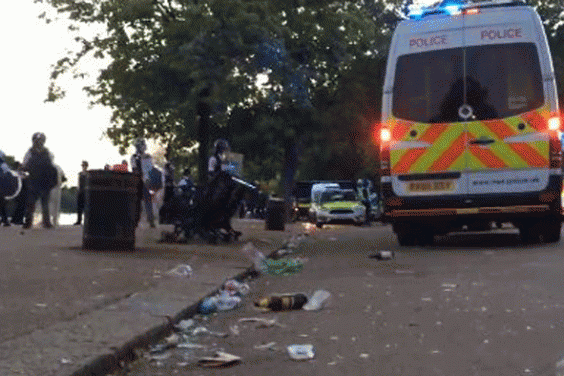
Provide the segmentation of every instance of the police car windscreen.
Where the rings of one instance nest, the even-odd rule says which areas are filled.
[[[460,106],[467,104],[471,106],[475,117],[468,120],[484,120],[509,117],[538,108],[544,103],[541,72],[536,47],[531,43],[508,44],[466,47],[465,62],[462,48],[440,50],[401,56],[398,60],[394,84],[392,113],[396,118],[420,122],[444,123],[461,121],[458,114]],[[463,73],[466,68],[466,82],[463,81]]]

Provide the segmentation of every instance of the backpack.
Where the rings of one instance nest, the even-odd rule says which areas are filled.
[[[44,149],[40,151],[31,150],[31,157],[27,164],[27,170],[29,173],[29,179],[36,188],[50,190],[56,186],[58,182],[58,171],[50,159],[48,149]]]
[[[147,189],[155,191],[160,189],[163,187],[162,176],[162,172],[157,168],[153,166],[149,171],[148,174]]]

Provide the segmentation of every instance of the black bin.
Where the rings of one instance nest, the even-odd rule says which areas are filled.
[[[284,231],[285,227],[285,205],[284,200],[275,198],[270,198],[267,203],[266,212],[265,226],[266,230],[275,230]]]
[[[87,172],[86,179],[85,202],[85,216],[83,232],[83,249],[104,250],[109,249],[122,250],[130,250],[135,248],[136,214],[137,210],[138,188],[139,177],[132,173],[103,170],[92,170]]]

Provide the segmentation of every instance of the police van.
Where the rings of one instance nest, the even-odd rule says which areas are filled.
[[[445,0],[439,6],[413,10],[409,18],[398,24],[391,42],[384,85],[380,151],[381,155],[381,186],[384,219],[391,223],[401,245],[432,244],[434,236],[461,230],[489,230],[493,224],[509,223],[518,228],[523,242],[559,242],[561,232],[560,195],[562,188],[560,125],[554,69],[542,23],[535,10],[521,1],[492,1],[475,3]]]

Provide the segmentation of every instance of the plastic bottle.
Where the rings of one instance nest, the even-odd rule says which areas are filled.
[[[216,301],[215,303],[217,310],[222,311],[232,310],[233,309],[240,305],[241,301],[240,297],[234,295],[230,295],[227,291],[221,291],[219,295],[216,296]]]
[[[263,298],[255,302],[255,306],[273,311],[298,310],[302,308],[306,304],[308,300],[306,295],[299,293],[294,294],[274,295],[269,297]]]
[[[210,314],[216,312],[217,310],[217,297],[211,296],[213,297],[208,297],[204,299],[199,303],[198,308],[198,313],[206,315],[206,314]]]
[[[308,311],[321,309],[326,301],[330,298],[331,294],[331,293],[325,290],[317,290],[313,295],[303,307],[304,310],[308,310]]]

